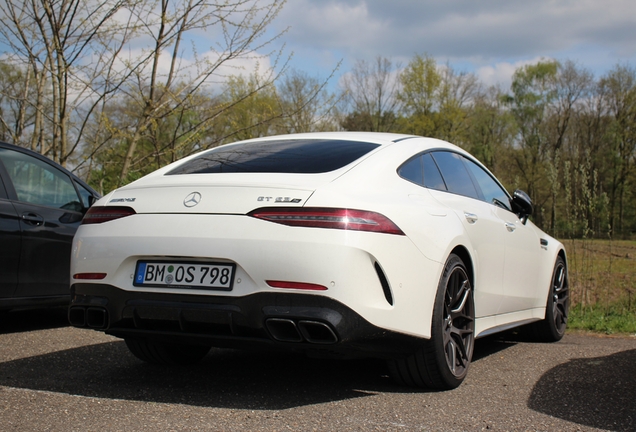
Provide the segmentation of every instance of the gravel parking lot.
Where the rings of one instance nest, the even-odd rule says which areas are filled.
[[[636,430],[636,337],[606,337],[570,334],[557,344],[533,344],[516,338],[514,334],[477,341],[474,361],[466,381],[456,390],[445,392],[416,391],[396,386],[389,378],[383,362],[372,360],[343,361],[310,359],[292,354],[213,350],[199,366],[171,369],[146,365],[133,358],[121,340],[92,331],[67,327],[64,310],[32,312],[15,312],[0,316],[0,431],[98,431],[185,430],[254,431],[366,431],[371,430],[422,431],[518,431]]]

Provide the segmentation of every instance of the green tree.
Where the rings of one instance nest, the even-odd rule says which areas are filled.
[[[599,80],[599,90],[602,95],[603,104],[609,121],[608,127],[605,137],[605,142],[610,150],[611,176],[609,180],[610,218],[612,229],[623,235],[626,223],[624,222],[626,199],[628,192],[630,176],[633,170],[636,147],[636,71],[632,66],[618,65]]]
[[[509,160],[510,150],[516,131],[514,120],[504,101],[504,92],[497,87],[492,86],[484,91],[478,93],[474,98],[471,108],[471,113],[466,138],[466,148],[492,171],[497,173],[500,180],[509,185],[513,185],[517,170],[511,170]]]
[[[558,68],[559,64],[555,61],[542,61],[533,65],[527,65],[519,69],[514,73],[511,87],[512,93],[506,98],[518,129],[518,134],[513,159],[517,169],[517,173],[521,181],[520,187],[527,191],[535,202],[538,211],[534,218],[541,224],[543,220],[541,209],[547,201],[549,196],[545,164],[549,149],[549,143],[546,119],[549,113],[549,107],[557,97],[556,84]]]
[[[404,132],[425,136],[435,136],[437,132],[436,117],[436,111],[438,107],[438,93],[442,83],[442,77],[437,69],[437,65],[434,59],[428,56],[416,55],[401,73],[399,79],[400,87],[397,98],[401,105],[401,111],[405,120],[401,125]]]
[[[257,74],[253,74],[247,77],[241,75],[230,77],[224,87],[222,100],[223,113],[216,118],[215,133],[220,139],[219,143],[236,140],[241,140],[271,135],[277,130],[277,123],[281,121],[283,114],[282,107],[277,95],[275,86],[267,82],[263,83]]]

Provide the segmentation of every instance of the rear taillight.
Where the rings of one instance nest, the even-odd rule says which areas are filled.
[[[132,215],[136,213],[132,208],[120,206],[92,206],[87,212],[82,220],[82,224],[97,224],[113,220]]]
[[[271,280],[267,280],[266,283],[270,286],[275,288],[294,289],[306,290],[321,291],[327,290],[327,287],[321,285],[309,283],[299,282],[281,281]]]
[[[99,280],[103,279],[108,275],[105,273],[78,273],[73,275],[73,279],[82,280]]]
[[[310,227],[375,232],[400,235],[404,235],[403,231],[389,219],[379,213],[361,210],[311,207],[297,208],[273,207],[256,209],[247,215],[264,220],[290,226]]]

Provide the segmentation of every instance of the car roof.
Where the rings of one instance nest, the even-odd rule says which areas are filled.
[[[341,140],[350,140],[372,142],[380,144],[386,144],[393,143],[407,139],[416,138],[423,138],[415,135],[403,134],[384,132],[339,131],[334,131],[332,132],[316,132],[276,135],[256,138],[240,141],[235,143],[243,143],[255,141],[264,141],[288,139],[318,139]],[[234,142],[229,144],[234,144]]]

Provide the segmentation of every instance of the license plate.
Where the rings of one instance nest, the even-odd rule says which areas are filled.
[[[232,287],[234,275],[235,265],[231,264],[217,263],[149,261],[138,261],[137,263],[133,285],[141,287],[188,288],[194,288],[231,291]]]

